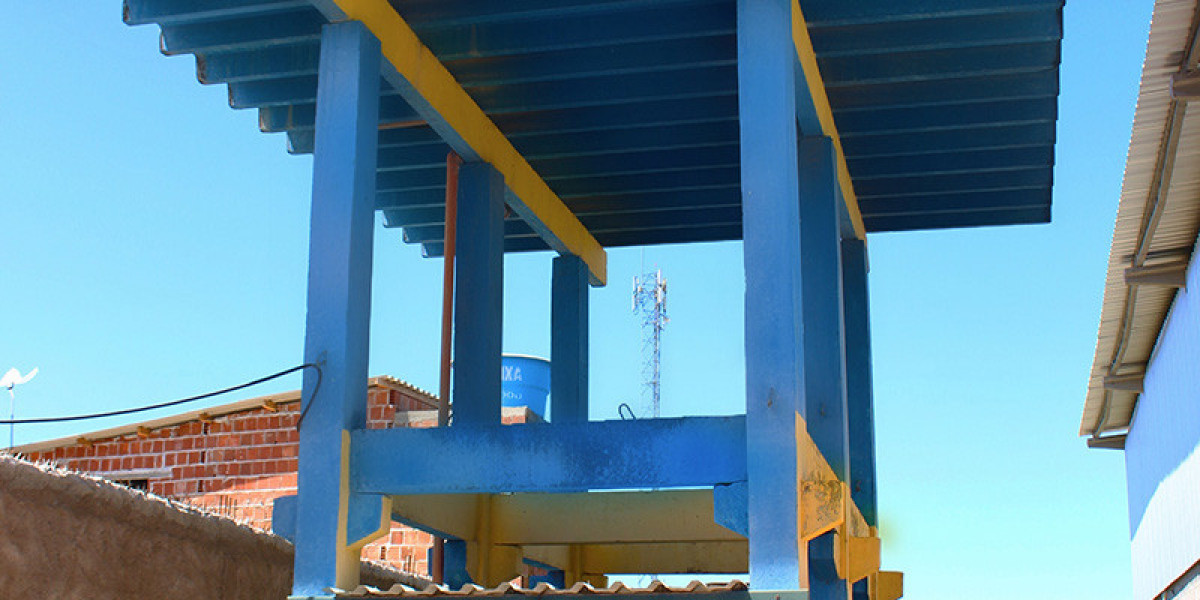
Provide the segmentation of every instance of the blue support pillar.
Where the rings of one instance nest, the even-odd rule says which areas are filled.
[[[840,194],[836,173],[836,159],[832,141],[826,137],[804,137],[799,143],[799,168],[803,318],[805,406],[804,412],[809,434],[840,480],[848,482],[848,429],[846,399],[841,243],[839,222]],[[812,541],[809,546],[809,597],[814,600],[847,598],[846,582],[838,578],[834,562],[833,532],[829,532]]]
[[[797,59],[791,36],[791,3],[787,0],[737,0],[738,81],[745,279],[746,283],[745,314],[748,539],[750,579],[756,590],[797,590],[803,586],[805,554],[799,541],[797,462],[797,411],[803,407],[800,240],[795,71]]]
[[[849,239],[842,242],[843,292],[849,433],[849,449],[851,497],[862,513],[868,525],[878,527],[874,437],[872,372],[869,317],[868,261],[865,241]],[[868,600],[867,584],[866,580],[855,583],[853,594],[856,600]]]
[[[296,503],[294,590],[295,595],[321,595],[327,587],[357,584],[358,552],[347,547],[347,516],[349,512],[346,430],[365,427],[367,386],[380,60],[380,42],[359,22],[344,22],[323,27],[320,53],[310,239],[305,361],[321,365],[320,386],[313,370],[306,370],[303,384],[304,418],[299,434],[298,497]]]
[[[553,259],[552,276],[551,342],[551,414],[555,423],[588,421],[588,308],[589,274],[586,264],[576,255],[563,255]]]
[[[503,308],[503,234],[505,185],[502,177],[490,164],[479,162],[464,163],[459,171],[455,303],[455,333],[452,408],[454,424],[499,424],[501,419],[501,364]]]

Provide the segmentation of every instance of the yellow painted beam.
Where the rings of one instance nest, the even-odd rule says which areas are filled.
[[[800,7],[799,0],[792,0],[792,32],[794,44],[823,133],[831,139],[837,154],[837,174],[845,204],[858,239],[866,240],[866,232],[839,136],[812,45],[806,21]]]
[[[876,588],[875,593],[872,597],[872,600],[897,600],[903,596],[903,573],[891,571],[880,571],[876,577]]]
[[[748,572],[748,541],[736,541],[662,544],[629,544],[587,545],[582,547],[584,571],[589,574],[608,573],[645,573],[668,574],[697,573],[720,573],[737,574]]]
[[[330,18],[360,21],[380,40],[383,57],[425,102],[452,129],[455,136],[481,160],[493,165],[504,177],[506,184],[519,201],[509,204],[553,249],[561,253],[579,256],[588,266],[593,285],[603,285],[606,281],[607,256],[603,248],[587,230],[427,47],[387,0],[323,0],[316,3]]]
[[[797,479],[800,490],[799,504],[797,508],[801,532],[801,541],[808,541],[841,525],[845,520],[845,503],[847,499],[846,486],[836,475],[808,433],[804,418],[796,412],[797,462]]]
[[[646,492],[601,492],[558,494],[524,493],[490,496],[486,515],[480,512],[478,500],[487,496],[459,495],[421,495],[392,497],[393,512],[404,519],[461,539],[475,540],[486,519],[491,544],[516,546],[675,542],[737,541],[745,539],[714,522],[712,490],[669,490]]]
[[[499,544],[531,545],[722,541],[735,541],[745,539],[714,522],[712,490],[672,490],[641,492],[599,492],[568,494],[515,494],[495,497],[494,541]]]

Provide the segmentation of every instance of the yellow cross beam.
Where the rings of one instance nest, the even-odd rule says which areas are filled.
[[[837,155],[837,175],[843,198],[858,239],[866,240],[866,232],[839,136],[808,32],[808,27],[800,7],[799,0],[792,0],[792,31],[793,41],[812,101],[818,117],[823,134],[831,139]]]
[[[515,199],[510,199],[509,204],[553,249],[563,254],[577,255],[587,264],[592,285],[605,285],[607,253],[594,238],[427,47],[419,39],[413,30],[386,0],[320,0],[314,3],[332,21],[356,20],[361,22],[380,40],[382,55],[399,79],[386,76],[420,115],[464,158],[481,160],[490,164],[502,174]]]

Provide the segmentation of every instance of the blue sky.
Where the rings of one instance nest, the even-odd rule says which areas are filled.
[[[39,377],[18,390],[18,417],[48,416],[113,409],[180,397],[248,380],[299,363],[303,341],[311,158],[287,156],[283,136],[258,133],[256,112],[229,110],[224,87],[197,84],[192,58],[159,55],[156,27],[129,28],[120,21],[120,3],[46,1],[14,4],[0,29],[0,369],[40,367]],[[1095,340],[1105,270],[1150,14],[1151,2],[1072,2],[1066,9],[1053,221],[1050,225],[871,235],[870,244],[880,499],[885,568],[905,570],[908,598],[1127,598],[1131,590],[1122,457],[1119,452],[1088,450],[1076,434]],[[616,418],[616,406],[640,399],[640,329],[630,310],[630,278],[644,265],[661,267],[669,281],[669,322],[664,347],[663,415],[737,413],[744,407],[741,244],[737,243],[612,250],[609,287],[592,291],[591,418]],[[400,242],[398,231],[377,228],[371,370],[436,390],[441,263]],[[510,256],[506,262],[505,351],[549,355],[549,253]],[[128,421],[18,427],[18,443],[99,429]],[[299,387],[295,375],[240,397]]]

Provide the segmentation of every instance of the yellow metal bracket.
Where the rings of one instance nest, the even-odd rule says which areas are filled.
[[[837,175],[843,198],[858,239],[866,241],[866,231],[851,179],[840,139],[809,35],[807,24],[800,7],[799,0],[792,0],[792,29],[793,41],[821,127],[823,134],[831,139],[837,155]]]
[[[387,0],[322,0],[315,3],[331,20],[356,20],[361,22],[379,39],[383,57],[437,115],[452,129],[455,136],[481,160],[495,166],[518,201],[510,201],[510,206],[557,252],[578,256],[587,264],[593,285],[604,285],[606,281],[607,256],[603,248],[587,230],[427,47]]]

